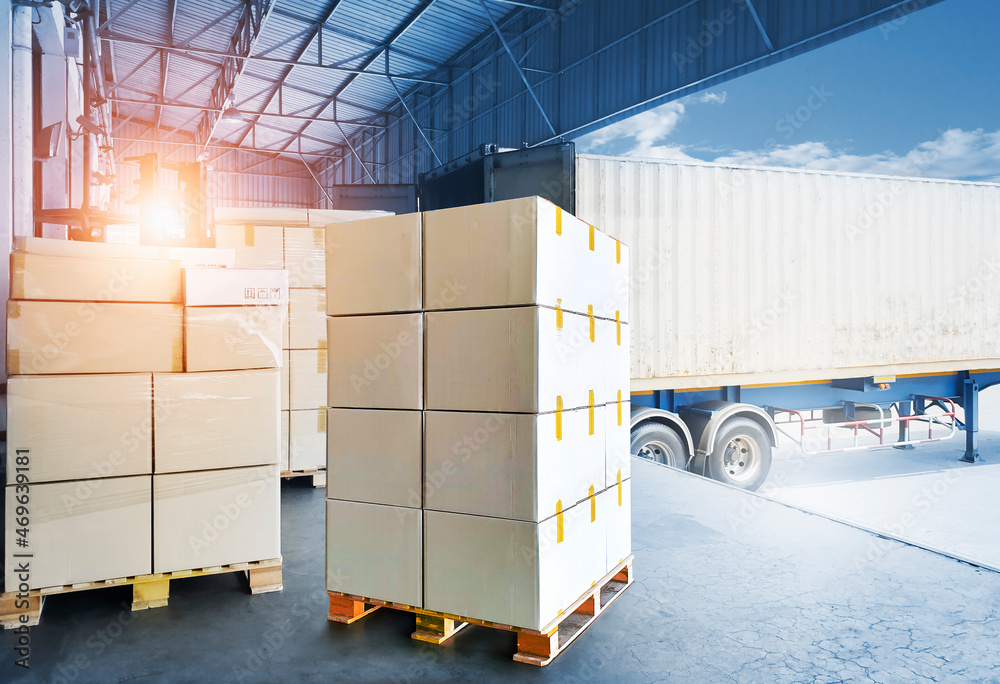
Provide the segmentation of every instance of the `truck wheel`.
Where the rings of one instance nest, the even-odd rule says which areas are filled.
[[[650,422],[639,426],[631,435],[631,446],[630,453],[674,468],[685,469],[687,461],[687,457],[683,443],[675,431],[660,423]]]
[[[736,418],[726,422],[716,437],[714,449],[707,457],[706,474],[712,479],[751,491],[757,490],[767,478],[772,460],[770,443],[766,434],[759,424],[747,418]]]

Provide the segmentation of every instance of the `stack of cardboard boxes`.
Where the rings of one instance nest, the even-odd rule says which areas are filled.
[[[8,305],[8,455],[5,530],[5,587],[17,587],[15,569],[30,558],[29,587],[33,589],[279,558],[278,426],[277,418],[280,332],[287,298],[286,273],[231,270],[232,254],[222,250],[174,250],[29,239],[19,241],[12,259],[12,298]],[[266,296],[274,305],[247,308],[244,303],[251,289]]]
[[[327,528],[327,590],[531,629],[541,629],[630,554],[630,501],[628,419],[628,248],[542,199],[529,199],[373,220],[328,229],[329,420]]]
[[[327,349],[325,315],[325,249],[323,228],[299,226],[245,225],[217,225],[216,231],[217,246],[235,250],[235,265],[242,268],[283,269],[288,270],[290,287],[287,308],[287,322],[282,332],[281,424],[282,434],[281,470],[286,473],[317,470],[325,467],[326,423],[326,379]]]

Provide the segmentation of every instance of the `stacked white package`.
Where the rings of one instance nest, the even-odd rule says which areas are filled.
[[[532,629],[545,627],[629,555],[628,330],[624,319],[628,298],[628,248],[539,197],[359,222],[327,228],[327,283],[338,291],[328,295],[328,590],[345,594],[402,603],[434,611]],[[353,538],[380,534],[396,544],[351,543]],[[358,570],[378,565],[377,576]]]
[[[423,513],[421,503],[424,345],[421,282],[421,216],[411,215],[382,217],[326,227],[327,278],[326,320],[328,344],[327,417],[327,590],[417,606],[423,605]]]

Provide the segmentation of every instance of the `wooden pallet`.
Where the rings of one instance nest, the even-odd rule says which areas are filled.
[[[280,473],[280,477],[287,479],[298,477],[308,476],[312,476],[312,483],[314,488],[318,488],[325,487],[327,482],[327,474],[325,469],[314,469],[303,471],[284,471]]]
[[[517,651],[513,657],[515,661],[541,666],[547,665],[565,649],[596,620],[598,616],[633,583],[632,565],[634,557],[630,555],[543,629],[537,631],[498,623],[421,609],[411,606],[337,592],[328,592],[331,605],[327,620],[350,624],[383,607],[413,613],[416,618],[416,629],[411,636],[415,640],[441,645],[467,626],[474,625],[515,632],[517,636]]]
[[[247,577],[251,594],[269,593],[282,590],[282,560],[278,558],[259,562],[243,563],[164,573],[153,574],[32,590],[24,594],[9,592],[0,595],[0,622],[5,630],[25,624],[29,626],[38,625],[46,596],[111,587],[132,585],[133,591],[131,610],[135,611],[166,606],[168,602],[170,582],[177,579],[235,572],[242,572]],[[28,607],[18,607],[18,601],[28,600]],[[28,614],[27,622],[22,622],[20,617]]]

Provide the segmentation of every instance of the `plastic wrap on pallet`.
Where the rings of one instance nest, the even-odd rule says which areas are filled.
[[[284,230],[284,264],[289,273],[290,285],[295,288],[324,288],[326,283],[324,228],[296,227],[286,226]]]
[[[305,208],[281,207],[216,207],[213,211],[213,218],[217,227],[223,225],[249,225],[272,226],[299,225],[308,225],[309,210]]]
[[[280,494],[278,465],[208,471],[153,475],[153,572],[167,572],[270,559],[280,557]]]
[[[325,210],[301,208],[262,207],[215,207],[214,212],[214,222],[219,225],[257,225],[323,227],[328,224],[352,221],[368,218],[373,216],[388,215],[389,212],[374,210]]]
[[[30,374],[85,374],[90,373],[177,372],[183,370],[183,310],[179,304],[141,304],[109,302],[12,301],[7,305],[7,367],[9,375]]]
[[[183,292],[183,302],[185,306],[260,306],[287,305],[289,301],[289,280],[287,271],[283,269],[235,268],[187,268],[182,270]]]
[[[290,289],[288,348],[293,349],[324,349],[328,346],[327,337],[326,314],[326,294],[324,289]]]
[[[288,448],[289,466],[288,470],[298,472],[323,469],[326,462],[327,430],[327,412],[325,408],[318,409],[296,410],[289,411],[289,443]]]
[[[60,256],[14,253],[11,258],[11,299],[22,300],[85,301],[149,303],[180,303],[181,266],[179,261],[119,259],[88,259]]]
[[[327,349],[315,349],[311,350],[289,350],[289,409],[294,410],[308,410],[326,407],[328,355]]]
[[[420,311],[422,307],[422,273],[421,258],[422,222],[420,214],[408,214],[328,226],[326,230],[326,250],[327,314],[332,315],[345,315]]]
[[[131,374],[79,375],[30,375],[9,377],[7,384],[7,484],[16,484],[18,457],[28,464],[27,472],[31,483],[118,477],[152,473],[152,376],[148,373]]]
[[[216,236],[216,247],[231,249],[235,252],[235,267],[241,268],[281,269],[284,265],[283,254],[283,229],[281,225],[261,225],[248,224],[244,225],[219,225],[215,226]]]
[[[233,267],[235,263],[235,252],[231,249],[188,247],[158,247],[154,246],[110,243],[96,243],[58,239],[27,237],[14,237],[14,252],[48,256],[75,257],[89,260],[104,259],[129,260],[162,260],[179,262],[181,267],[211,266],[218,267]]]
[[[259,306],[205,307],[184,307],[184,370],[190,372],[201,371],[279,368],[282,361],[281,337],[287,313],[285,306]]]
[[[12,591],[21,586],[22,580],[32,589],[44,588],[147,574],[151,571],[151,475],[31,484],[26,491],[16,483],[8,485],[5,494],[5,591]],[[25,516],[18,506],[26,506],[30,513],[24,526],[17,523]],[[19,577],[18,566],[28,564],[27,578]],[[31,553],[29,560],[14,554]]]
[[[236,371],[168,374],[153,374],[154,474],[278,464],[280,459],[279,370],[240,370]]]

